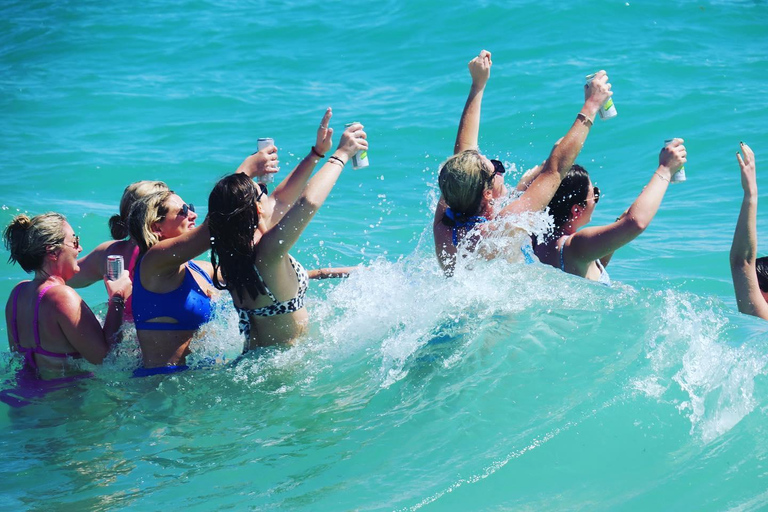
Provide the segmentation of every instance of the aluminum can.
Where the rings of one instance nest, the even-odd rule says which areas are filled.
[[[685,166],[683,165],[671,178],[670,183],[677,183],[684,182],[687,180],[685,172]],[[665,147],[671,143],[675,139],[666,139],[665,142]]]
[[[261,150],[274,144],[274,140],[271,138],[259,138],[257,141],[257,151],[261,151]],[[258,182],[264,184],[272,183],[274,180],[274,173],[269,173],[258,177]]]
[[[599,115],[602,120],[606,120],[614,117],[618,114],[614,104],[612,98],[608,98],[608,100],[603,104],[599,110]],[[596,74],[594,73],[586,76],[586,83],[589,87]]]
[[[123,256],[119,255],[108,255],[107,260],[107,269],[106,271],[107,279],[113,281],[118,279],[122,274],[124,270],[124,261]]]
[[[352,158],[352,165],[355,170],[362,168],[369,167],[369,162],[367,152],[367,150],[359,150]],[[356,122],[348,123],[344,126],[347,127],[360,122]]]

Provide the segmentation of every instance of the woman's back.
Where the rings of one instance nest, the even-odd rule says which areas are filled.
[[[19,284],[12,292],[6,306],[6,316],[9,344],[12,350],[24,353],[28,363],[34,369],[38,370],[42,378],[60,377],[64,374],[71,374],[74,370],[70,358],[81,358],[80,354],[67,338],[59,324],[62,305],[66,307],[76,294],[69,286],[46,282],[26,281]]]
[[[234,304],[240,316],[241,330],[249,335],[249,344],[263,346],[293,340],[306,332],[309,317],[303,302],[308,284],[308,276],[304,267],[289,255],[272,262],[257,260],[254,266],[260,277],[267,293],[252,297],[246,292],[242,298],[236,293],[231,293]]]

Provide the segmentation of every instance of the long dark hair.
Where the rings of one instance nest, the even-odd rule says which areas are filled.
[[[589,176],[586,170],[578,164],[574,164],[563,179],[559,187],[548,206],[549,212],[553,217],[554,229],[559,230],[570,220],[572,207],[577,204],[585,206],[589,192]]]
[[[254,266],[256,252],[253,241],[254,233],[258,226],[259,214],[257,203],[260,191],[256,184],[246,174],[238,173],[223,177],[215,186],[209,196],[208,209],[208,220],[211,237],[211,260],[214,270],[213,282],[216,289],[233,291],[241,301],[246,291],[251,298],[268,293]],[[220,269],[223,283],[217,278]]]

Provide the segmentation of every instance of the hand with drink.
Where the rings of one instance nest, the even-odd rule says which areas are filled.
[[[270,143],[249,156],[241,163],[236,172],[245,174],[252,178],[259,178],[277,173],[279,169],[278,150],[274,143]]]
[[[675,138],[670,141],[661,151],[659,157],[659,172],[668,173],[670,175],[664,177],[673,182],[673,177],[683,166],[687,159],[687,154],[683,139]]]
[[[347,156],[346,162],[348,161],[359,152],[364,150],[366,153],[368,148],[367,135],[363,130],[364,126],[358,121],[347,126],[342,135],[338,146],[337,151],[341,152]]]
[[[604,70],[601,70],[596,73],[587,77],[587,84],[585,84],[585,102],[594,115],[604,107],[613,94],[611,90],[611,85],[608,81],[608,76]],[[614,113],[615,116],[615,108]]]

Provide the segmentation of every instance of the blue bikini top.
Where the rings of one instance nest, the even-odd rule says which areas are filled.
[[[136,264],[133,283],[133,313],[136,330],[195,330],[212,318],[212,300],[201,288],[190,271],[191,270],[204,277],[207,283],[213,284],[209,274],[192,261],[187,261],[184,280],[179,288],[167,293],[157,293],[146,290],[141,284],[140,269],[141,259]],[[175,319],[177,323],[163,322],[147,322],[157,317],[169,317]]]
[[[470,229],[479,223],[489,222],[487,218],[482,216],[475,216],[469,217],[464,220],[457,220],[456,215],[449,206],[445,211],[445,217],[451,220],[452,234],[452,241],[454,246],[458,245],[458,237],[457,230],[460,228]]]

